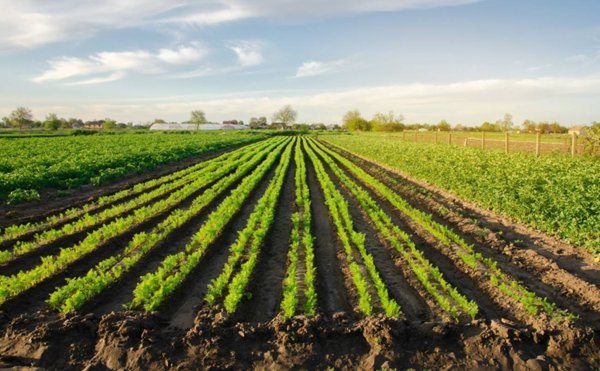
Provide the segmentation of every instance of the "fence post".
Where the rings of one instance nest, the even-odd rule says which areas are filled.
[[[481,138],[481,149],[484,150],[485,148],[485,131],[482,131]]]
[[[576,153],[577,139],[577,135],[574,131],[572,134],[571,147],[571,153],[572,157],[575,157]]]
[[[438,131],[434,132],[435,142],[437,145],[438,141],[438,132],[436,132]]]
[[[418,138],[417,137],[418,133],[417,135],[417,131],[415,131],[414,134],[414,142],[417,142]]]
[[[464,143],[464,147],[467,147],[468,142],[468,138],[465,138]]]
[[[540,139],[541,135],[539,131],[537,131],[536,134],[536,138],[535,153],[536,157],[539,157],[540,155]]]
[[[451,145],[452,143],[452,135],[450,131],[448,134],[448,144]]]
[[[505,134],[505,153],[508,154],[509,152],[509,135],[508,130]]]

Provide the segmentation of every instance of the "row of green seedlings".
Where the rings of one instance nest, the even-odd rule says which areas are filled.
[[[268,232],[274,221],[276,206],[289,165],[293,148],[291,143],[285,150],[265,192],[260,198],[248,219],[246,226],[239,234],[238,238],[230,247],[230,254],[221,274],[209,284],[208,291],[205,298],[208,304],[214,306],[221,297],[227,292],[223,300],[223,305],[228,314],[234,313],[245,296],[248,284],[258,260],[261,247]]]
[[[234,151],[199,165],[193,167],[197,169],[173,181],[165,183],[151,191],[140,195],[124,203],[116,204],[97,214],[92,214],[86,213],[82,215],[78,219],[59,228],[53,229],[49,229],[35,235],[31,241],[17,241],[10,250],[0,251],[0,264],[4,264],[13,260],[18,257],[36,250],[61,238],[81,232],[87,229],[107,222],[114,218],[129,212],[180,188],[205,174],[216,171],[229,161],[238,159],[251,149],[244,148],[243,150]]]
[[[357,200],[373,224],[389,244],[400,253],[412,271],[428,293],[432,296],[442,310],[458,321],[461,315],[466,314],[472,319],[477,315],[479,308],[475,302],[469,300],[454,287],[446,281],[439,269],[423,256],[422,252],[418,250],[408,234],[400,229],[382,209],[376,201],[371,197],[367,191],[349,177],[345,173],[329,155],[323,151],[323,147],[311,140],[313,148],[329,166],[332,171]]]
[[[303,138],[303,147],[311,160],[317,176],[318,181],[323,191],[327,205],[339,238],[343,246],[348,267],[351,274],[351,278],[358,292],[358,308],[365,315],[373,314],[372,298],[369,290],[374,286],[383,311],[387,316],[396,317],[400,315],[401,308],[397,302],[390,297],[387,289],[376,268],[372,255],[365,248],[365,235],[355,231],[346,201],[327,174],[321,161],[309,146],[307,140]],[[364,276],[352,245],[357,249],[370,278],[370,283]]]
[[[315,286],[315,279],[316,271],[314,263],[314,241],[311,231],[311,210],[310,193],[307,182],[306,165],[300,139],[296,144],[294,159],[296,167],[295,174],[295,210],[292,215],[292,230],[290,240],[290,249],[288,253],[288,267],[283,284],[283,298],[281,304],[281,308],[284,318],[290,318],[295,315],[300,301],[304,300],[303,310],[306,316],[315,316],[317,308],[317,296]],[[299,259],[304,256],[304,276],[301,275],[302,269],[298,269]],[[300,282],[304,283],[303,297],[299,289]]]
[[[76,208],[71,208],[63,212],[50,216],[39,222],[34,222],[12,225],[5,228],[0,235],[0,243],[10,241],[31,233],[38,232],[75,219],[82,217],[103,207],[122,200],[128,197],[136,196],[161,185],[172,182],[204,168],[208,164],[207,160],[194,165],[158,178],[141,183],[136,184],[129,188],[122,190],[110,195],[100,197],[93,201]],[[246,147],[254,146],[257,144],[252,144]],[[2,262],[2,258],[0,254],[0,262]]]
[[[192,237],[190,242],[185,246],[184,251],[170,255],[164,259],[159,269],[142,277],[135,289],[133,300],[125,306],[131,309],[137,309],[142,308],[148,311],[156,310],[162,303],[188,276],[199,263],[210,245],[219,237],[224,229],[239,211],[252,192],[279,158],[284,147],[288,145],[291,139],[287,137],[283,144],[270,152],[266,160],[262,163],[236,187],[210,215],[202,226]]]
[[[201,213],[215,199],[226,192],[226,190],[257,166],[275,148],[282,143],[274,142],[260,147],[254,147],[255,151],[248,151],[237,161],[232,161],[229,165],[225,164],[225,168],[235,168],[234,172],[220,179],[200,195],[192,201],[191,206],[186,209],[177,209],[171,212],[169,216],[148,232],[140,232],[132,238],[123,251],[102,261],[88,271],[86,275],[68,280],[67,284],[56,289],[47,301],[53,308],[64,313],[76,311],[105,289],[116,282],[121,276],[129,271],[145,256],[159,245],[162,241],[171,236],[179,228]]]
[[[110,240],[142,224],[147,220],[155,217],[173,208],[202,188],[214,181],[215,177],[221,177],[236,168],[241,162],[236,161],[227,166],[223,166],[217,171],[205,174],[182,188],[172,193],[166,198],[149,205],[137,209],[132,213],[126,216],[117,218],[110,222],[89,233],[84,239],[69,247],[61,248],[59,253],[55,255],[48,255],[41,258],[41,263],[30,270],[24,270],[10,276],[0,276],[0,304],[32,287],[37,284],[60,272],[75,262],[106,244]]]
[[[414,208],[405,200],[382,183],[351,162],[332,150],[322,147],[326,151],[342,164],[355,176],[370,187],[380,196],[388,201],[399,211],[408,217],[447,247],[454,251],[465,264],[474,271],[478,271],[484,274],[492,285],[499,289],[499,291],[521,303],[529,314],[536,315],[541,311],[546,313],[553,319],[558,320],[566,318],[575,318],[572,314],[530,291],[501,270],[493,259],[485,257],[480,253],[475,251],[474,247],[449,228],[434,221],[431,215]]]

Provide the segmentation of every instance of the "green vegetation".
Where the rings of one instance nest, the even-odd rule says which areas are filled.
[[[209,132],[211,133],[169,134],[156,133],[78,136],[61,136],[37,138],[0,138],[0,201],[6,201],[11,193],[21,189],[11,197],[11,201],[29,199],[20,196],[32,191],[38,191],[49,188],[68,189],[90,183],[96,185],[134,173],[138,173],[154,168],[159,165],[206,153],[220,149],[263,139],[266,135],[246,132]]]
[[[400,307],[394,299],[390,298],[386,287],[378,272],[371,254],[365,248],[365,235],[358,232],[354,229],[348,206],[343,196],[329,177],[322,162],[304,139],[304,148],[311,160],[316,172],[318,180],[324,193],[326,203],[328,207],[339,237],[343,245],[347,264],[358,293],[359,300],[358,307],[366,315],[371,315],[373,311],[372,298],[369,290],[374,288],[382,307],[387,316],[398,316],[400,312]],[[357,261],[361,260],[371,280],[369,283]]]
[[[290,318],[296,313],[300,295],[298,284],[303,278],[298,276],[300,271],[298,265],[300,256],[304,256],[305,263],[303,280],[304,284],[304,313],[310,317],[316,314],[317,297],[315,288],[314,239],[311,233],[311,224],[310,193],[307,182],[305,162],[300,140],[298,139],[295,150],[295,211],[292,215],[292,230],[290,240],[290,249],[288,253],[288,267],[283,284],[283,298],[281,304],[281,308],[285,318]]]
[[[199,263],[207,248],[222,232],[225,227],[242,206],[252,191],[276,161],[284,147],[289,144],[290,139],[286,139],[284,143],[269,152],[268,157],[249,175],[245,177],[242,181],[215,210],[208,217],[206,221],[188,244],[182,252],[170,255],[163,260],[162,265],[156,272],[144,275],[134,291],[134,299],[127,305],[131,308],[143,308],[147,310],[155,310],[168,297]]]
[[[370,186],[382,197],[391,203],[396,209],[409,218],[457,254],[464,263],[472,269],[483,273],[486,278],[503,293],[520,302],[530,314],[534,315],[543,310],[553,318],[559,319],[573,316],[567,312],[560,309],[545,299],[528,290],[522,285],[498,268],[495,261],[482,255],[457,234],[445,226],[434,221],[431,215],[412,207],[408,202],[392,191],[382,183],[348,160],[333,152],[329,151],[334,157],[359,179]]]
[[[397,169],[406,174],[452,192],[461,197],[528,224],[547,233],[560,237],[572,243],[585,247],[600,258],[600,164],[596,159],[585,157],[572,159],[559,156],[536,157],[524,154],[506,154],[469,148],[460,148],[444,145],[405,142],[392,138],[358,135],[330,135],[323,138],[333,144]]]
[[[169,216],[150,231],[136,234],[122,252],[99,263],[84,276],[68,280],[68,283],[52,293],[48,301],[51,306],[64,312],[71,312],[79,308],[93,297],[118,279],[132,267],[145,255],[158,245],[162,241],[167,238],[177,229],[197,215],[203,210],[217,197],[222,194],[235,182],[245,175],[254,167],[263,160],[267,153],[279,144],[277,140],[273,143],[262,143],[262,147],[249,146],[211,161],[221,167],[217,172],[207,166],[202,174],[196,174],[207,184],[214,180],[221,178],[193,201],[190,207],[186,209],[175,209]],[[234,155],[243,155],[237,160]],[[234,172],[226,176],[232,169]]]
[[[443,278],[442,273],[425,258],[422,253],[418,250],[408,234],[397,227],[388,216],[360,185],[350,179],[334,161],[332,157],[342,161],[339,155],[319,145],[314,141],[310,141],[313,147],[342,182],[358,200],[361,206],[377,229],[385,238],[403,257],[424,287],[426,291],[430,293],[442,309],[448,313],[457,320],[461,313],[468,314],[471,318],[475,317],[478,311],[477,303],[469,300]],[[356,166],[344,160],[345,165],[356,170]],[[389,189],[384,192],[391,192]]]

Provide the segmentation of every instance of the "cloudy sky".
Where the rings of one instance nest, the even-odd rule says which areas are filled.
[[[286,103],[297,109],[300,122],[339,122],[345,111],[358,108],[367,119],[376,112],[392,111],[405,116],[407,122],[436,122],[443,120],[470,125],[501,118],[505,112],[512,113],[517,123],[526,118],[537,120],[557,120],[567,126],[600,120],[600,0],[195,0],[106,0],[0,0],[3,15],[0,25],[0,116],[8,115],[16,106],[30,107],[39,120],[52,111],[60,116],[90,119],[110,117],[123,122],[142,122],[158,118],[174,121],[188,120],[191,109],[203,109],[211,121],[267,116]]]

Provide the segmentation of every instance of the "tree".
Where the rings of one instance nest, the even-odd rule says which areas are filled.
[[[166,124],[166,121],[164,119],[160,118],[156,118],[155,120],[154,118],[153,124]]]
[[[480,131],[491,132],[496,132],[501,131],[500,128],[500,126],[498,122],[494,124],[491,123],[486,121],[486,122],[483,123],[479,128]]]
[[[250,128],[255,129],[262,128],[266,128],[267,126],[267,118],[263,116],[262,116],[258,118],[254,117],[251,118],[249,124]]]
[[[451,125],[445,120],[441,120],[434,128],[440,131],[450,131],[451,129]]]
[[[401,115],[395,116],[392,110],[386,114],[380,113],[375,114],[371,121],[371,129],[377,131],[402,131],[405,127],[403,123],[404,117]]]
[[[33,115],[30,109],[25,107],[18,107],[9,115],[7,123],[13,127],[17,127],[21,130],[25,126],[30,126],[33,122]]]
[[[117,125],[116,121],[108,118],[106,118],[103,122],[103,129],[106,130],[114,130],[117,126]]]
[[[74,118],[70,118],[66,121],[68,122],[68,127],[73,128],[82,128],[84,124],[82,120],[80,119]]]
[[[196,125],[196,129],[199,129],[200,124],[206,124],[207,122],[204,111],[200,110],[195,110],[191,112],[191,116],[190,121],[191,123]]]
[[[47,130],[56,130],[60,127],[61,127],[62,120],[58,118],[56,114],[55,113],[51,113],[46,116],[46,118],[44,122],[44,128]]]
[[[600,122],[593,121],[590,127],[586,127],[585,134],[583,134],[583,138],[585,146],[585,150],[588,154],[595,155],[600,155]]]
[[[285,105],[272,115],[272,122],[278,122],[283,124],[282,130],[288,126],[288,125],[293,124],[296,120],[297,116],[297,112],[289,105]]]
[[[522,125],[524,133],[525,132],[530,133],[534,133],[538,130],[538,126],[534,121],[527,119],[525,119]]]
[[[507,132],[512,128],[513,124],[512,120],[512,116],[511,114],[505,113],[503,118],[502,120],[498,120],[497,123],[502,131]]]
[[[349,131],[371,131],[371,123],[363,118],[358,110],[354,110],[352,111],[348,111],[344,116],[342,120],[342,124],[345,129]]]

